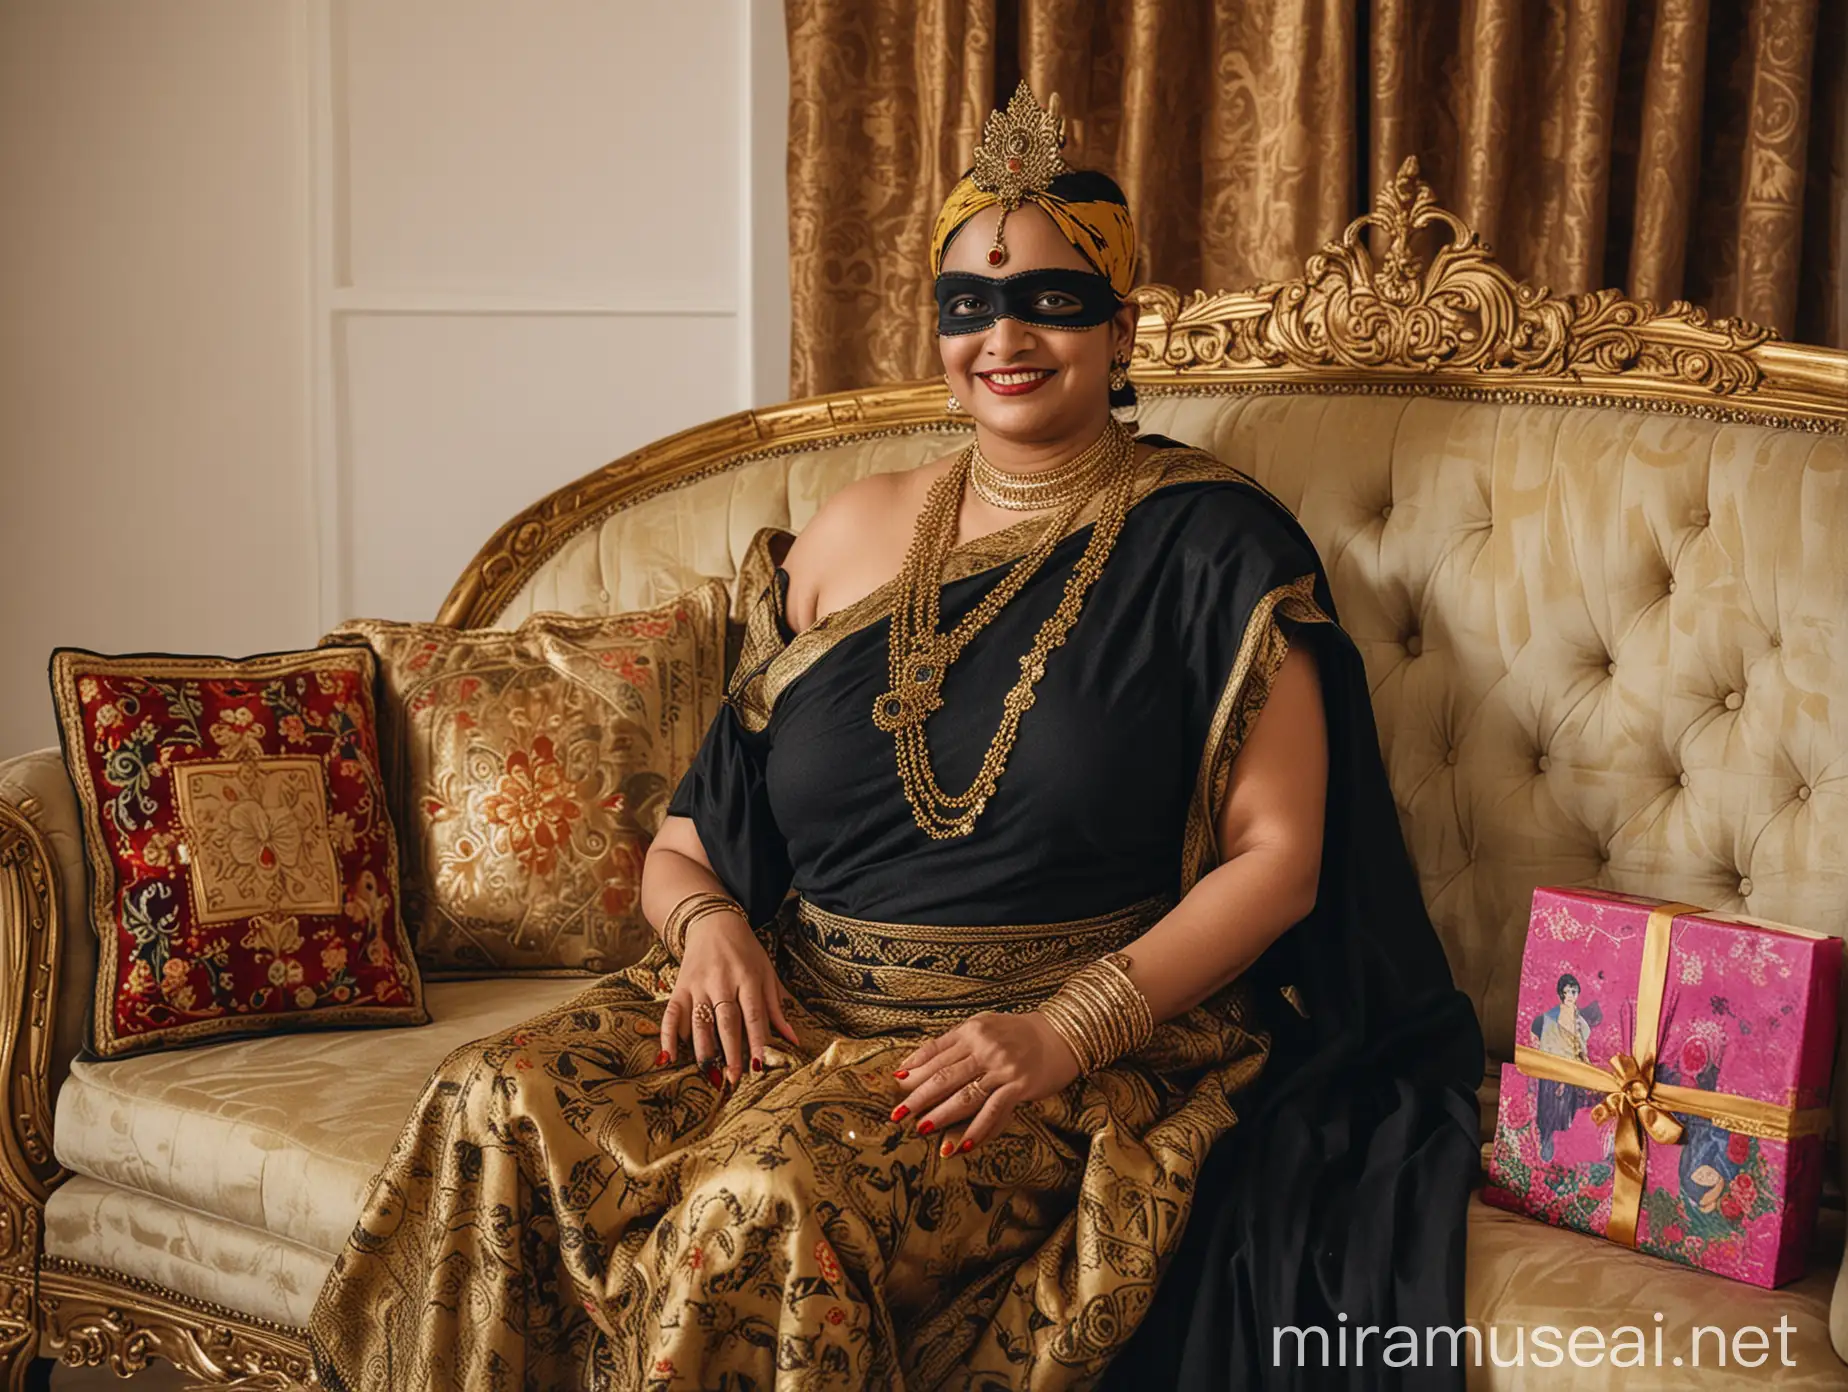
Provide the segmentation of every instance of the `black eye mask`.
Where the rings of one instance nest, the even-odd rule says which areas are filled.
[[[1049,329],[1082,330],[1108,323],[1122,304],[1106,276],[1092,272],[1050,267],[997,278],[963,272],[944,272],[935,279],[935,294],[939,311],[938,334],[955,335],[988,330],[1002,316]],[[1051,308],[1041,302],[1051,292],[1059,293],[1058,308]]]

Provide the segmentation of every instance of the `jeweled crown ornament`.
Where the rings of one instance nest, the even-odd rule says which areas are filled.
[[[1027,194],[1046,191],[1054,178],[1069,171],[1059,152],[1066,142],[1066,131],[1058,94],[1052,95],[1046,108],[1041,108],[1024,79],[1005,107],[992,111],[985,122],[983,138],[975,153],[971,178],[976,187],[999,198],[1001,210],[986,261],[992,266],[1001,266],[1007,257],[1003,234],[1007,215],[1018,208]]]

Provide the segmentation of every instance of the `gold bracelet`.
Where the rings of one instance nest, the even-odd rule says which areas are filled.
[[[739,902],[723,894],[710,893],[694,897],[694,902],[688,906],[678,919],[678,930],[674,944],[677,960],[684,958],[689,932],[696,922],[715,913],[732,912],[748,922],[745,910]]]
[[[717,912],[734,912],[748,924],[748,916],[742,905],[735,899],[722,893],[710,892],[696,892],[680,901],[672,908],[663,923],[660,932],[661,941],[675,961],[683,961],[688,931],[697,920]]]
[[[712,892],[700,892],[689,896],[675,905],[663,926],[661,936],[666,947],[677,962],[684,959],[688,931],[696,919],[717,911],[736,910],[742,914],[742,909],[729,896]]]
[[[1147,999],[1126,973],[1132,959],[1122,952],[1109,954],[1081,968],[1038,1010],[1071,1050],[1083,1074],[1089,1074],[1142,1047],[1154,1034],[1154,1019]]]

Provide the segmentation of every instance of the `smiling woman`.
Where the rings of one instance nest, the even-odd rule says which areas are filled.
[[[1015,441],[1036,440],[1062,430],[1101,431],[1100,407],[1107,412],[1110,376],[1117,363],[1126,363],[1138,311],[1124,304],[1106,276],[1092,270],[1043,212],[1029,204],[1012,218],[1014,242],[1011,258],[1034,268],[994,278],[973,269],[988,259],[979,244],[999,227],[1006,212],[999,205],[976,213],[951,240],[936,284],[942,357],[951,389],[974,410],[978,402],[992,407],[1034,393],[1035,401],[1005,412],[984,409],[976,417],[994,432],[1003,465],[1009,462]],[[1023,458],[1015,467],[1032,467]]]
[[[641,896],[662,944],[553,1013],[450,1056],[425,1092],[318,1304],[311,1327],[322,1381],[334,1388],[477,1386],[1059,1388],[1094,1385],[1115,1367],[1139,1385],[1283,1385],[1267,1365],[1273,1325],[1460,1324],[1463,1211],[1473,1170],[1481,1037],[1423,911],[1382,768],[1359,654],[1339,627],[1315,548],[1280,503],[1206,452],[1134,433],[1113,416],[1137,311],[1123,300],[1135,265],[1135,227],[1113,182],[1063,169],[1060,122],[1023,89],[989,122],[974,170],[950,195],[932,242],[946,379],[976,423],[970,447],[911,471],[871,476],[835,494],[798,538],[766,528],[752,543],[749,630],[726,700],[648,853]]]

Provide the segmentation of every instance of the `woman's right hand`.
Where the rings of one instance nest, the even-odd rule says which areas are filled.
[[[703,915],[689,931],[675,989],[662,1016],[659,1064],[677,1060],[681,1038],[691,1036],[694,1057],[715,1087],[726,1077],[735,1083],[747,1068],[762,1072],[764,1050],[771,1041],[772,1028],[791,1043],[800,1044],[783,1011],[784,992],[768,955],[741,915],[726,912]]]

